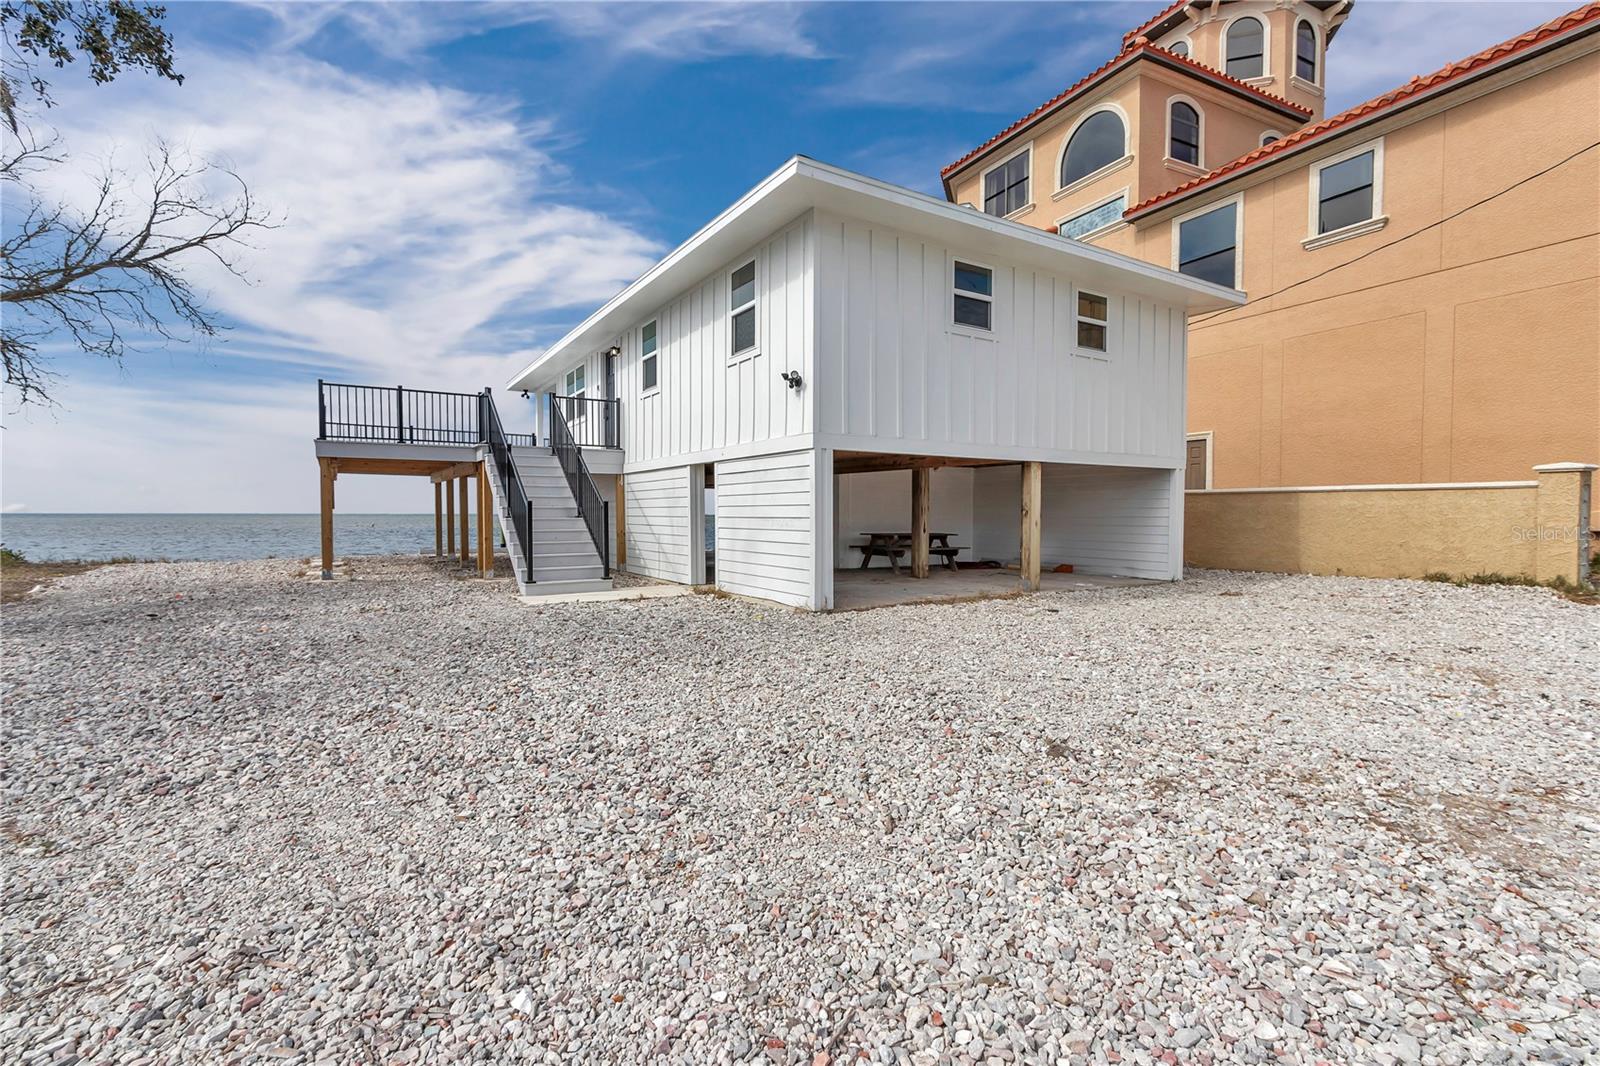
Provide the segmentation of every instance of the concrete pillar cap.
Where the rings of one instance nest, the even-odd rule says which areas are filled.
[[[1559,462],[1549,464],[1537,465],[1533,467],[1535,472],[1543,473],[1566,472],[1593,472],[1600,468],[1595,464],[1589,464],[1577,462]]]

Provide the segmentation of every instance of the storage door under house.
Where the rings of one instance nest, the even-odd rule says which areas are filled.
[[[1192,438],[1187,441],[1185,481],[1184,489],[1208,489],[1207,476],[1209,439],[1205,438]]]

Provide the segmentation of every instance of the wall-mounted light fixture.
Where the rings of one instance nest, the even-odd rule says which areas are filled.
[[[795,390],[799,390],[803,384],[802,376],[796,371],[785,371],[780,373],[780,378],[785,381],[789,388]]]
[[[611,357],[620,355],[621,351],[620,346],[616,345],[612,345],[602,353],[606,356]]]

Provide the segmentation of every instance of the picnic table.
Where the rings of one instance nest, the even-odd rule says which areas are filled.
[[[861,569],[867,568],[874,556],[881,555],[887,558],[895,574],[901,574],[899,558],[911,550],[912,538],[910,532],[863,532],[858,535],[867,537],[867,543],[855,546],[862,554]],[[929,532],[929,555],[941,557],[944,567],[953,570],[957,569],[955,558],[959,552],[967,549],[961,546],[952,546],[949,542],[954,534],[947,532]]]

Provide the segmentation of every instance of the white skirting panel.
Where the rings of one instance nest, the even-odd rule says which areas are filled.
[[[802,451],[716,463],[715,470],[717,509],[715,564],[717,586],[725,591],[808,608],[818,608],[815,576],[814,521],[816,515],[814,451]]]
[[[693,505],[691,490],[691,468],[686,466],[647,471],[626,473],[624,480],[626,497],[625,534],[627,542],[627,569],[633,573],[681,583],[692,583],[694,579],[693,554],[704,538],[692,529],[693,517],[697,510]]]

